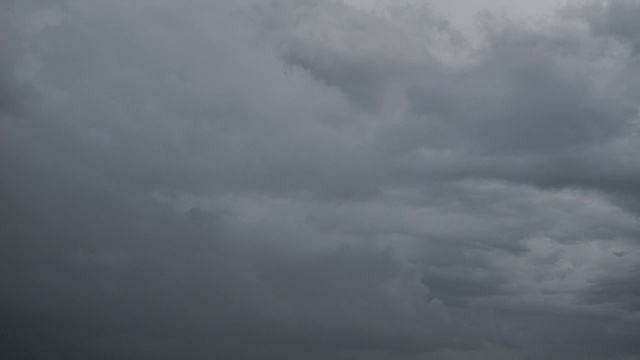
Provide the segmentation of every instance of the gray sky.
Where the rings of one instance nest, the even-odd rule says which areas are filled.
[[[0,6],[0,354],[9,359],[238,359],[382,360],[521,359],[640,359],[640,145],[639,121],[640,67],[640,1],[507,2],[503,1],[321,1],[19,0]]]

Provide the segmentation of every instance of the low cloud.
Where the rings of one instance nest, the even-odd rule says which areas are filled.
[[[475,38],[426,5],[381,5],[373,9],[336,1],[203,2],[26,0],[2,6],[0,26],[0,250],[0,352],[16,359],[144,358],[385,359],[633,359],[638,357],[638,224],[639,198],[637,72],[638,28],[632,20],[640,7],[635,0],[572,5],[526,23],[486,12]]]

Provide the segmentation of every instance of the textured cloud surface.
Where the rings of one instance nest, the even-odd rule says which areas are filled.
[[[475,8],[454,14],[426,2],[298,1],[19,0],[0,6],[0,354],[10,359],[640,359],[640,36],[640,1],[578,2],[523,14]]]

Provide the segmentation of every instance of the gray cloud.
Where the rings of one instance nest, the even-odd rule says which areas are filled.
[[[537,22],[521,23],[490,15],[485,16],[479,43],[426,6],[392,6],[369,11],[334,1],[200,2],[173,3],[162,1],[94,2],[28,0],[3,5],[0,29],[0,261],[0,353],[15,359],[123,358],[408,359],[638,359],[638,226],[637,39],[632,17],[640,8],[634,1],[567,7]]]
[[[639,10],[637,2],[628,0],[622,1],[609,1],[602,3],[596,3],[586,9],[584,12],[595,34],[610,37],[622,42],[625,45],[630,46],[633,55],[637,55],[640,49],[638,41],[638,34],[640,34],[640,28],[633,19],[637,16]]]

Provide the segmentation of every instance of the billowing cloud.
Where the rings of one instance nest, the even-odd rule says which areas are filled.
[[[639,359],[638,283],[640,190],[638,90],[638,1],[576,3],[536,13],[525,21],[513,13],[483,12],[472,26],[438,7],[413,2],[303,1],[119,1],[25,0],[2,5],[0,27],[0,280],[0,352],[14,359],[177,359]]]

